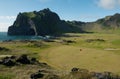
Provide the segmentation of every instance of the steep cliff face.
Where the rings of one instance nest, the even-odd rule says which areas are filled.
[[[8,31],[8,35],[35,35],[35,32],[33,28],[31,28],[29,21],[30,17],[29,19],[26,15],[19,13],[19,15],[18,15],[16,20],[13,25],[9,27]]]
[[[35,12],[30,12],[26,13],[28,12],[23,13],[19,13],[16,20],[13,25],[9,27],[8,31],[8,35],[45,35],[55,33],[56,29],[55,28],[58,23],[59,23],[60,19],[58,15],[56,13],[52,12],[48,9],[43,9],[45,10],[42,10],[38,12],[34,11]]]
[[[77,27],[69,23],[68,23],[65,21],[60,20],[59,16],[55,13],[51,11],[47,8],[37,12],[38,11],[30,12],[19,13],[16,20],[13,25],[9,27],[8,31],[8,35],[40,35],[42,36],[47,35],[51,35],[60,33],[71,32],[82,32],[84,31],[80,30],[81,29]]]

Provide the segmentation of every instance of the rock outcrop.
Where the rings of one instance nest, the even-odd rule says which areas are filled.
[[[84,32],[81,29],[65,21],[60,20],[60,18],[56,13],[51,11],[51,10],[47,8],[37,12],[38,11],[29,12],[19,13],[16,20],[13,25],[8,28],[8,35],[42,35],[40,36],[48,35],[52,35],[68,32]]]
[[[0,60],[0,65],[4,65],[9,67],[23,65],[37,65],[43,67],[41,66],[46,67],[50,67],[45,63],[40,62],[35,58],[31,58],[24,54],[20,56],[15,56],[5,57],[1,59]]]

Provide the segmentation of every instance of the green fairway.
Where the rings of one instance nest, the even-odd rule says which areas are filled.
[[[118,73],[120,73],[120,67],[119,69],[120,63],[119,64],[120,56],[120,39],[119,35],[113,34],[78,34],[77,37],[70,37],[66,38],[66,37],[61,38],[61,39],[68,40],[73,40],[77,42],[72,44],[66,45],[62,44],[57,46],[54,46],[46,50],[44,50],[39,54],[42,60],[48,63],[54,67],[61,70],[69,70],[74,67],[76,67],[88,69],[92,71],[110,71]],[[90,43],[85,41],[88,39],[101,39],[105,40],[105,42],[97,41],[90,42]]]

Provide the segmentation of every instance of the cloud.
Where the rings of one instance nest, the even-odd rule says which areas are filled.
[[[98,0],[97,5],[102,8],[110,10],[117,8],[119,5],[120,7],[120,0]]]
[[[15,16],[0,16],[0,19],[7,19],[5,20],[15,19],[17,17]]]
[[[7,31],[9,26],[12,25],[16,17],[17,16],[0,16],[0,32],[3,31],[1,32],[6,31]]]
[[[7,32],[8,28],[11,24],[12,23],[0,23],[0,32]]]
[[[76,18],[85,22],[93,22],[97,20],[95,19],[98,19],[102,16],[98,15],[86,14],[82,14],[84,15],[80,15],[80,17]]]

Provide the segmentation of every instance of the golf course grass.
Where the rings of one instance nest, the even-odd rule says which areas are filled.
[[[27,54],[28,56],[33,57],[37,59],[41,62],[47,63],[49,65],[53,68],[59,71],[66,72],[70,72],[70,70],[74,67],[75,67],[83,69],[87,69],[90,71],[102,72],[106,71],[115,73],[120,74],[120,34],[102,34],[97,33],[87,34],[79,34],[75,33],[77,34],[66,34],[62,36],[55,39],[51,39],[54,41],[45,41],[41,40],[31,41],[21,41],[19,40],[7,42],[0,42],[0,47],[5,49],[1,49],[0,52],[0,59],[1,59],[7,56],[11,56],[13,55],[18,56],[23,54]],[[0,78],[3,79],[28,79],[30,76],[30,74],[36,71],[42,67],[32,65],[24,66],[17,66],[10,68],[0,65]],[[4,75],[2,74],[8,74],[8,76]],[[15,71],[12,73],[10,72]],[[10,78],[5,78],[8,77]]]

